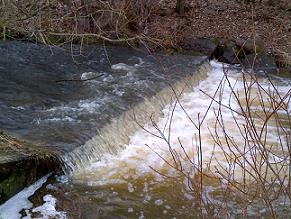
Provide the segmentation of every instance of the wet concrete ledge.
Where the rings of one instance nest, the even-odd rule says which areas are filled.
[[[57,156],[57,152],[47,147],[39,146],[23,141],[17,139],[1,131],[0,134],[0,204],[4,203],[4,202],[27,186],[33,183],[42,176],[47,173],[53,171],[58,170],[59,166]]]

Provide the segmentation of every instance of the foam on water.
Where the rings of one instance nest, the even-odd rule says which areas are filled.
[[[235,177],[240,178],[241,174],[238,167],[231,167],[233,161],[228,160],[233,154],[240,153],[245,144],[244,139],[241,135],[240,128],[245,125],[245,121],[240,114],[241,109],[234,97],[232,93],[232,89],[241,95],[239,98],[243,98],[243,91],[244,85],[242,81],[241,74],[229,72],[228,81],[231,87],[226,84],[223,88],[223,93],[220,98],[216,95],[215,99],[223,105],[228,107],[222,107],[211,100],[208,95],[213,96],[220,83],[224,76],[222,65],[216,62],[211,62],[213,69],[209,74],[208,78],[193,88],[192,92],[184,94],[183,96],[179,97],[179,101],[167,106],[163,109],[163,117],[151,122],[149,117],[148,122],[144,127],[133,134],[130,138],[129,144],[124,146],[124,150],[119,152],[117,156],[108,154],[104,155],[101,160],[91,161],[91,163],[78,171],[74,172],[74,179],[78,182],[86,182],[92,185],[105,180],[107,183],[119,176],[125,176],[130,175],[130,177],[137,178],[149,173],[154,175],[158,178],[161,176],[152,169],[171,175],[177,172],[171,168],[167,162],[172,163],[171,154],[168,149],[175,150],[182,157],[181,161],[183,168],[189,168],[189,161],[185,155],[185,151],[188,155],[193,163],[198,164],[199,160],[198,151],[198,142],[199,130],[194,126],[206,115],[200,130],[202,151],[202,160],[204,168],[213,171],[219,166],[223,168],[232,168],[236,169]],[[272,145],[279,141],[278,132],[276,127],[271,120],[268,124],[268,134],[266,134],[266,143]],[[280,157],[286,148],[276,148],[275,152],[269,156],[273,156],[271,160],[280,160]],[[287,86],[277,86],[278,91],[282,96],[290,94],[290,88]],[[220,110],[226,130],[222,130],[217,123],[218,108]],[[267,79],[261,78],[260,83],[265,90],[271,89]],[[227,146],[224,137],[224,131],[233,139],[234,143]],[[215,131],[219,137],[223,148],[216,143],[212,135]],[[258,90],[254,87],[251,94],[253,99],[258,98]],[[245,159],[250,159],[253,152],[249,147],[245,155]],[[260,112],[260,107],[259,103],[252,104],[254,112]],[[259,127],[263,124],[262,120],[258,117],[255,124]],[[280,139],[287,148],[286,137],[282,135]],[[290,112],[290,97],[285,100],[288,109]],[[238,127],[234,122],[234,117],[239,125]],[[233,147],[241,144],[241,148]],[[234,111],[227,109],[231,107]],[[208,110],[207,115],[204,114]],[[284,127],[288,129],[291,127]]]
[[[139,62],[139,63],[133,65],[129,65],[124,63],[120,63],[112,65],[111,68],[113,70],[123,70],[127,72],[127,76],[133,76],[133,75],[138,69],[138,68],[143,66],[144,62],[141,58],[137,57]]]

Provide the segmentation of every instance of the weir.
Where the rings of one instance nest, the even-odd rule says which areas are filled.
[[[51,147],[60,151],[65,171],[70,172],[83,166],[90,161],[100,159],[104,153],[116,154],[128,141],[130,136],[136,131],[139,126],[143,126],[151,118],[158,118],[163,107],[171,102],[175,95],[173,89],[177,94],[192,87],[196,83],[207,76],[210,66],[206,56],[192,56],[156,54],[150,54],[145,51],[127,48],[86,46],[80,47],[76,45],[60,48],[21,42],[0,42],[0,52],[6,56],[0,56],[0,111],[0,127],[7,132],[27,141]]]
[[[85,143],[84,145],[77,148],[61,157],[62,160],[65,167],[66,172],[76,171],[85,167],[91,163],[100,160],[103,155],[108,153],[111,154],[116,154],[122,150],[128,143],[130,138],[137,130],[142,128],[147,123],[151,123],[151,121],[156,121],[162,114],[162,109],[173,101],[183,93],[188,92],[193,88],[193,86],[206,77],[211,68],[210,64],[206,61],[204,61],[195,68],[192,73],[172,84],[170,84],[151,97],[146,97],[138,105],[133,105],[131,109],[125,112],[119,117],[113,119],[101,129],[97,131],[97,135]]]
[[[236,216],[241,216],[241,185],[237,188],[234,182],[251,189],[245,194],[252,199],[253,203],[248,210],[249,215],[256,215],[258,211],[264,210],[265,216],[269,214],[261,198],[265,188],[272,189],[272,193],[279,195],[274,205],[280,215],[290,215],[290,199],[285,194],[291,181],[286,177],[290,171],[290,88],[291,80],[270,76],[271,81],[264,77],[245,74],[239,69],[232,71],[230,67],[213,61],[209,62],[203,57],[196,58],[183,56],[182,65],[179,57],[162,55],[146,56],[138,53],[132,58],[120,57],[110,64],[106,71],[88,71],[76,74],[71,81],[81,87],[73,94],[79,97],[72,101],[68,91],[66,97],[68,101],[53,103],[43,110],[44,115],[36,121],[39,128],[47,124],[57,129],[68,144],[66,137],[77,146],[67,149],[61,156],[64,170],[69,176],[57,177],[61,184],[70,188],[70,192],[66,192],[66,201],[61,194],[56,194],[58,202],[65,202],[72,199],[80,205],[79,213],[90,218],[102,213],[102,217],[128,217],[135,216],[157,218],[161,215],[180,217],[195,215],[200,211],[192,204],[197,200],[206,201],[205,208],[211,207],[218,208],[225,205],[225,196],[230,204],[227,208]],[[203,185],[202,196],[197,196],[200,192],[199,183],[201,169],[203,174]],[[61,123],[63,128],[67,126],[76,132],[69,132],[58,127]],[[199,128],[195,124],[203,117],[204,121]],[[62,86],[68,86],[67,81],[60,79]],[[253,195],[258,191],[263,191],[257,196]],[[226,193],[229,188],[234,193]],[[88,88],[85,93],[82,86]],[[159,138],[163,134],[167,139]],[[92,90],[97,92],[86,94]]]
[[[126,112],[124,116],[105,127],[104,133],[88,142],[88,148],[92,148],[88,154],[92,154],[88,163],[82,163],[81,168],[72,175],[77,183],[85,184],[89,181],[101,182],[106,179],[119,178],[124,180],[124,175],[132,175],[143,178],[148,174],[156,175],[152,168],[157,171],[164,171],[171,176],[176,171],[173,164],[178,163],[185,172],[192,172],[191,167],[202,164],[201,168],[207,174],[218,176],[215,171],[226,171],[229,166],[235,170],[231,175],[235,180],[242,181],[242,167],[239,163],[247,162],[244,166],[251,173],[255,165],[265,168],[267,158],[272,165],[285,165],[289,162],[288,153],[290,146],[290,119],[289,115],[291,111],[290,97],[290,79],[273,78],[269,80],[263,77],[255,79],[248,74],[244,75],[238,71],[224,71],[219,63],[212,62],[211,69],[208,73],[208,77],[196,86],[188,86],[184,89],[183,81],[177,83],[175,89],[179,95],[170,95],[174,92],[170,88],[166,88],[148,101],[143,102],[136,107],[137,109]],[[113,152],[117,153],[122,148],[126,148],[116,156],[106,156],[102,160],[94,154],[101,155],[105,153],[111,154],[105,149],[120,146]],[[103,150],[95,146],[104,143],[110,145],[109,139],[113,139],[113,145],[107,147]],[[163,112],[158,109],[162,100],[168,100],[170,104],[164,106]],[[201,151],[202,157],[199,157],[200,144],[198,140],[198,135],[201,140]],[[206,66],[201,65],[200,73],[204,72]],[[269,151],[268,156],[262,155],[263,150]],[[274,176],[266,171],[265,178]],[[197,123],[204,118],[199,130]],[[196,79],[193,75],[191,84],[195,84]],[[282,167],[280,174],[286,174]],[[155,117],[151,117],[156,111],[162,114],[154,114]],[[131,116],[137,114],[137,120]],[[255,133],[260,133],[256,139]],[[175,105],[177,98],[180,102]],[[282,103],[278,102],[281,98]]]

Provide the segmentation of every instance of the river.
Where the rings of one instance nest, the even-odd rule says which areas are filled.
[[[282,217],[290,215],[290,147],[291,80],[287,78],[258,76],[242,73],[240,68],[236,68],[212,61],[209,67],[197,70],[197,62],[186,56],[170,58],[172,65],[166,64],[164,58],[158,63],[139,53],[125,58],[130,53],[126,50],[106,69],[90,71],[78,71],[78,78],[86,79],[101,75],[97,79],[81,82],[71,87],[70,82],[62,82],[61,94],[45,102],[37,92],[31,102],[20,96],[13,102],[14,106],[7,112],[22,111],[27,113],[29,124],[24,123],[15,133],[30,140],[36,139],[48,142],[68,152],[63,155],[64,168],[67,175],[61,176],[51,176],[57,179],[45,184],[44,205],[34,206],[28,199],[47,179],[42,179],[30,187],[24,190],[0,207],[1,217],[20,218],[18,210],[27,209],[24,218],[164,218],[183,218],[220,217],[227,218],[267,216],[273,213]],[[205,76],[188,78],[182,75],[193,70]],[[10,126],[14,128],[20,118],[12,116],[13,120]],[[181,73],[180,77],[160,74],[160,72],[175,74]],[[156,70],[161,62],[165,68]],[[132,98],[139,102],[132,106]],[[5,128],[10,129],[6,117]],[[58,76],[57,80],[63,80],[64,76]],[[17,96],[13,92],[10,97]]]

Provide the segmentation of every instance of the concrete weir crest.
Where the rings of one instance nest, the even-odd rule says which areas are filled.
[[[1,91],[0,96],[0,126],[2,130],[20,139],[59,151],[64,170],[68,173],[72,173],[83,167],[92,160],[100,159],[104,153],[116,154],[128,143],[129,137],[138,129],[149,121],[150,116],[159,117],[162,108],[171,102],[175,97],[173,90],[178,94],[188,91],[200,80],[204,79],[211,67],[206,56],[173,55],[165,54],[150,54],[143,50],[121,47],[102,47],[85,45],[81,48],[77,45],[65,46],[61,48],[32,43],[13,41],[0,42],[0,53],[6,55],[0,57],[0,87]]]
[[[64,166],[64,171],[69,174],[73,174],[81,170],[92,162],[102,159],[102,156],[107,153],[112,154],[116,154],[126,147],[129,141],[129,138],[139,129],[146,124],[151,122],[151,120],[156,121],[162,114],[162,109],[180,96],[180,95],[191,91],[194,86],[207,77],[207,73],[211,70],[211,66],[207,60],[202,61],[194,71],[172,84],[170,84],[155,94],[151,97],[144,98],[142,101],[124,113],[119,117],[112,120],[100,130],[98,130],[96,135],[89,140],[83,145],[66,154],[61,157],[62,162]]]

